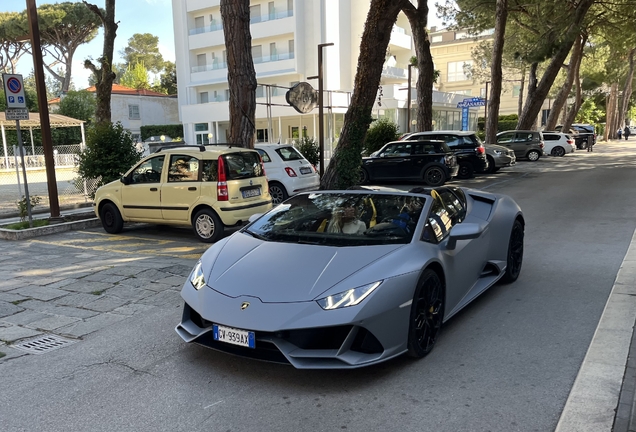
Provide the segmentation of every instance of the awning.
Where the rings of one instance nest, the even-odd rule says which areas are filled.
[[[49,114],[50,127],[77,127],[82,125],[85,121],[57,114]],[[35,113],[29,112],[29,120],[20,120],[20,124],[21,128],[31,128],[38,129],[41,127],[40,118],[40,113]],[[16,124],[16,120],[7,120],[6,117],[5,112],[0,112],[0,126],[4,126],[5,129],[15,129]]]

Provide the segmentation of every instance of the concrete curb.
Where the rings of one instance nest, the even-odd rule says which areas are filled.
[[[29,228],[22,230],[15,230],[0,228],[0,238],[7,240],[22,240],[46,235],[63,232],[74,230],[78,230],[100,226],[101,224],[100,219],[96,218],[87,219],[76,221],[67,222],[45,226],[43,227]]]
[[[557,425],[555,432],[608,432],[612,431],[628,357],[636,316],[636,231],[619,270],[613,287],[596,330]]]

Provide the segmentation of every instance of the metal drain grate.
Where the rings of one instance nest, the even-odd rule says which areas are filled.
[[[11,345],[11,347],[33,354],[42,354],[77,342],[76,340],[68,339],[55,335],[44,335]]]

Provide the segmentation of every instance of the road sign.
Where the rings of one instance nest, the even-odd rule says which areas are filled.
[[[7,104],[7,108],[26,108],[26,102],[24,89],[22,75],[14,74],[3,74],[4,90]]]
[[[485,99],[478,97],[474,97],[472,98],[467,98],[457,104],[457,108],[486,106],[486,102]]]
[[[6,120],[28,120],[29,118],[29,113],[27,108],[7,108],[5,114]]]

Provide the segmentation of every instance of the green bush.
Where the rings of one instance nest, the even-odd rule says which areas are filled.
[[[503,115],[499,116],[497,131],[498,132],[506,131],[511,130],[515,130],[518,122],[518,114],[510,114],[508,115]],[[478,131],[485,131],[485,121],[484,117],[478,117]]]
[[[27,201],[25,196],[21,200],[17,201],[17,205],[19,213],[20,221],[23,222],[25,221],[28,215]],[[41,201],[41,197],[37,196],[30,196],[30,202],[31,212]]]
[[[364,147],[363,151],[366,156],[378,150],[387,143],[399,139],[399,127],[397,124],[386,118],[382,118],[374,121],[368,130],[364,142]]]
[[[140,127],[141,139],[143,141],[153,136],[159,136],[163,135],[171,137],[175,141],[179,141],[184,136],[183,127],[181,124],[175,124],[171,125],[148,125]]]
[[[298,151],[314,166],[318,166],[319,163],[320,151],[318,142],[312,138],[305,136],[297,142],[295,146]]]
[[[141,159],[141,153],[137,151],[130,132],[124,129],[121,123],[103,123],[96,125],[88,130],[85,150],[79,153],[79,161],[78,174],[83,179],[96,181],[96,188],[119,178],[125,172]]]

